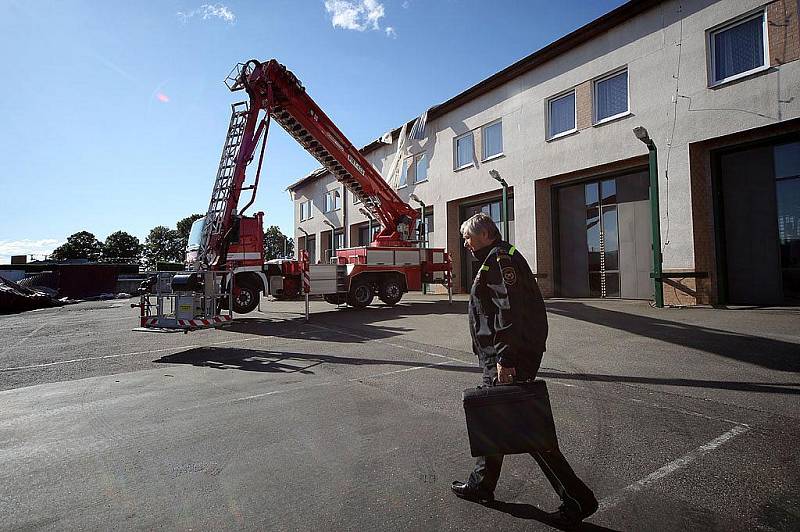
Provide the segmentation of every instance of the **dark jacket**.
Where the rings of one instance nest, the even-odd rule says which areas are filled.
[[[498,241],[476,252],[476,257],[482,263],[472,285],[469,303],[469,321],[473,344],[473,350],[479,359],[484,371],[484,382],[489,385],[496,374],[496,364],[516,368],[518,381],[533,378],[538,371],[545,348],[548,331],[547,319],[544,302],[533,274],[522,254],[505,241]]]

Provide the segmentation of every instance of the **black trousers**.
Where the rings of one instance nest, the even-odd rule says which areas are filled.
[[[559,449],[545,452],[535,452],[530,454],[537,462],[556,492],[563,502],[580,511],[593,506],[597,502],[591,489],[582,481],[577,476]],[[493,492],[498,482],[504,457],[503,455],[492,455],[494,456],[479,457],[474,470],[470,475],[469,484],[483,490]]]

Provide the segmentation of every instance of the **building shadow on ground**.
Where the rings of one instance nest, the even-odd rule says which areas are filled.
[[[277,373],[289,373],[314,374],[313,368],[323,364],[359,366],[385,366],[416,367],[425,366],[435,369],[446,371],[477,373],[481,371],[478,367],[452,364],[427,364],[417,361],[375,359],[265,350],[242,349],[223,347],[199,347],[162,357],[154,361],[155,363],[174,364],[187,364],[196,366],[209,367],[225,370],[233,369],[238,370]]]
[[[238,317],[222,329],[230,332],[293,339],[316,340],[341,343],[362,343],[367,341],[385,339],[412,332],[410,328],[382,325],[381,322],[389,322],[404,317],[423,316],[466,315],[467,309],[467,301],[453,301],[452,305],[445,301],[417,302],[393,306],[377,305],[361,309],[331,306],[329,310],[313,312],[308,323],[301,314],[294,313],[288,318],[272,318]],[[326,327],[335,327],[335,330],[327,330]],[[343,330],[351,334],[341,334]],[[466,335],[466,322],[464,331]]]
[[[592,531],[614,531],[612,529],[586,522],[581,523],[579,526],[570,528],[561,528],[555,527],[549,519],[546,512],[530,504],[518,503],[512,503],[495,500],[491,503],[486,504],[487,507],[510,515],[520,519],[534,520],[555,528],[563,530]]]
[[[539,371],[538,377],[547,378],[554,378],[562,380],[578,380],[585,381],[630,383],[656,385],[679,386],[701,388],[722,389],[739,391],[796,395],[800,395],[800,383],[771,383],[708,380],[665,378],[657,378],[593,374],[568,373],[549,371]]]
[[[753,335],[743,334],[636,314],[598,307],[579,302],[552,301],[547,303],[548,312],[561,316],[613,328],[640,336],[654,339],[687,348],[714,354],[735,360],[775,370],[796,373],[800,372],[800,344],[782,341]]]

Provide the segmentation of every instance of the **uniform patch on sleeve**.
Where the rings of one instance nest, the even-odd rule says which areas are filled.
[[[515,269],[511,266],[507,266],[502,269],[502,274],[504,282],[508,285],[514,285],[517,281],[517,275]]]

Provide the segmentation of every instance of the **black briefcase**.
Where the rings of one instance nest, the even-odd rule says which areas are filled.
[[[546,383],[542,379],[527,383],[491,386],[464,390],[462,395],[471,452],[472,456],[504,455],[552,450],[558,447],[556,433]]]

